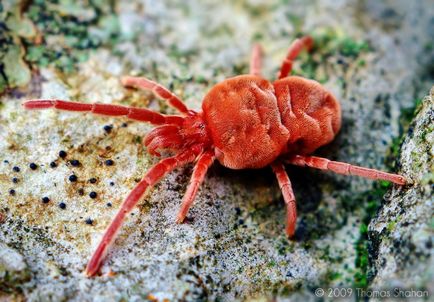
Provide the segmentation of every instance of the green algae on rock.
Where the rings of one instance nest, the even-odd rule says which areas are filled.
[[[363,41],[358,41],[353,38],[346,35],[342,28],[319,28],[310,33],[314,39],[314,47],[310,53],[301,55],[301,65],[296,64],[294,74],[309,78],[315,79],[321,83],[327,82],[328,78],[328,69],[333,68],[335,72],[343,75],[349,70],[364,66],[359,62],[366,62],[363,58],[365,53],[371,51],[371,48],[367,42]]]
[[[0,31],[0,94],[7,88],[22,87],[30,82],[31,76],[31,71],[23,59],[25,52],[22,42],[22,38],[33,39],[36,35],[36,31],[32,22],[28,19],[22,16],[22,12],[21,9],[22,5],[19,1],[8,0],[0,4],[0,25],[2,29]]]
[[[87,5],[79,1],[71,1],[67,0],[61,1],[33,1],[27,9],[28,18],[33,21],[35,25],[42,34],[42,41],[39,45],[26,41],[25,45],[27,49],[26,61],[41,67],[53,66],[62,72],[69,73],[75,71],[78,63],[86,61],[89,57],[92,51],[100,47],[113,44],[119,36],[119,24],[114,11],[114,2],[92,1]]]

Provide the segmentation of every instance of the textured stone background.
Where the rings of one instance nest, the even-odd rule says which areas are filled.
[[[374,288],[400,286],[433,290],[432,240],[433,232],[433,95],[424,98],[433,83],[434,18],[432,1],[296,1],[133,1],[129,4],[112,1],[34,1],[23,3],[8,0],[0,5],[0,273],[0,299],[42,301],[78,300],[85,301],[159,300],[189,301],[280,300],[315,300],[314,289],[318,287],[341,286],[359,288]],[[316,79],[330,89],[342,102],[343,129],[334,142],[317,153],[328,158],[402,173],[413,183],[400,189],[383,183],[288,166],[298,203],[299,216],[296,240],[288,242],[284,236],[284,206],[274,177],[269,169],[253,171],[229,171],[216,164],[211,169],[185,225],[175,225],[174,220],[191,172],[191,167],[177,170],[156,186],[132,214],[107,258],[102,271],[114,270],[115,277],[84,278],[82,272],[104,229],[128,192],[156,159],[148,156],[140,141],[151,127],[136,122],[54,111],[26,112],[21,109],[22,100],[33,98],[53,98],[143,106],[169,113],[171,109],[148,93],[121,88],[119,77],[124,74],[148,76],[173,89],[193,109],[200,109],[201,99],[211,86],[227,77],[247,72],[250,49],[255,40],[262,43],[266,53],[264,76],[273,79],[291,41],[298,35],[308,33],[314,36],[317,46],[311,56],[303,54],[295,67],[295,73]],[[116,164],[108,168],[102,163],[110,157]],[[68,152],[65,160],[58,157],[60,149]],[[68,162],[77,158],[82,165],[74,167]],[[74,173],[79,181],[72,183],[67,179]],[[28,168],[31,161],[39,165],[35,171]],[[104,125],[114,125],[110,133],[103,130]],[[87,195],[92,191],[99,193],[95,200]],[[51,199],[47,205],[40,201],[45,195]],[[64,211],[57,206],[61,202],[66,204]],[[56,168],[49,167],[52,160],[58,164]],[[20,167],[20,172],[13,172],[14,165]],[[97,178],[94,185],[87,180]],[[84,223],[90,217],[92,225]]]

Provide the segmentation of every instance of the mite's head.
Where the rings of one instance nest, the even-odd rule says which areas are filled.
[[[198,148],[202,150],[211,147],[211,142],[207,127],[202,117],[202,113],[198,112],[190,111],[188,115],[179,123],[175,124],[166,124],[153,129],[145,138],[144,143],[147,147],[150,154],[159,156],[161,151],[167,151],[176,153],[191,148]]]
[[[196,113],[198,112],[191,112],[188,117],[186,117],[183,124],[181,128],[181,134],[184,138],[186,143],[189,145],[193,145],[198,144],[206,146],[211,144],[210,136],[209,135],[207,126],[203,118],[202,112]]]

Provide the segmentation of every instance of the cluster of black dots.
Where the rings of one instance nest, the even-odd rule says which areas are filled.
[[[29,164],[29,168],[32,170],[36,170],[38,169],[38,165],[32,162],[32,163]],[[18,175],[14,175],[11,180],[12,180],[12,183],[17,184],[18,184],[20,180],[19,181]],[[17,174],[21,172],[21,168],[17,166],[15,166],[12,168],[13,172]],[[16,193],[15,189],[10,189],[9,191],[9,195],[14,196],[16,195]],[[8,163],[10,162],[6,160],[3,162]]]
[[[12,183],[17,184],[20,182],[18,175],[21,171],[21,168],[15,165],[12,169],[15,174],[12,178]],[[71,159],[73,160],[69,160],[69,164],[73,167],[80,167],[81,165],[80,161],[76,159]],[[103,128],[107,134],[111,133],[114,125],[105,125]],[[68,178],[69,181],[73,183],[78,181],[78,177],[73,173]],[[61,149],[58,154],[60,159],[65,159],[68,153]],[[29,163],[29,169],[34,171],[38,169],[39,166],[35,163]],[[48,196],[41,197],[41,201],[43,204],[47,204],[51,201]],[[103,162],[107,166],[113,166],[115,161],[108,159]],[[92,199],[96,199],[98,195],[95,191],[89,192],[89,197]],[[57,167],[58,165],[57,161],[53,161],[48,165],[53,169]],[[68,206],[63,202],[58,203],[58,207],[63,210]],[[90,217],[85,220],[86,224],[92,225],[94,221]],[[9,195],[13,196],[17,195],[15,189],[9,189]],[[99,180],[93,177],[88,180],[89,183],[94,184]],[[84,189],[80,188],[77,192],[81,196],[85,195]],[[108,202],[106,205],[107,207],[111,207],[112,203]],[[123,123],[121,127],[127,127],[127,123]],[[110,186],[115,186],[114,182],[110,182]],[[5,160],[4,163],[9,163],[9,161]]]

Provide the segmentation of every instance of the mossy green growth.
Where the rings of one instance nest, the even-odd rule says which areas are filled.
[[[370,50],[370,48],[367,42],[361,41],[356,41],[351,38],[347,37],[345,37],[339,41],[339,47],[338,49],[343,56],[353,57],[357,57],[361,52]]]
[[[25,41],[25,45],[27,50],[26,60],[38,66],[43,67],[52,66],[58,69],[62,72],[68,73],[74,71],[79,63],[87,60],[91,51],[99,47],[115,44],[120,37],[119,23],[114,10],[114,4],[110,1],[91,1],[87,6],[85,2],[78,2],[66,0],[44,1],[38,0],[32,2],[28,8],[26,14],[34,23],[39,30],[44,33],[41,44],[36,44],[30,41]]]
[[[393,138],[387,154],[385,162],[388,167],[394,168],[396,160],[399,156],[399,152],[405,136],[404,134],[408,131],[412,119],[416,116],[420,109],[422,103],[422,99],[416,99],[413,106],[401,110],[401,114],[399,119],[400,123],[400,132],[399,136]]]
[[[353,283],[354,287],[361,288],[366,288],[368,285],[368,268],[369,264],[368,241],[368,227],[369,223],[376,213],[381,203],[383,197],[392,184],[386,181],[380,181],[376,183],[375,182],[373,190],[369,191],[362,195],[358,199],[366,204],[364,217],[360,226],[359,231],[360,236],[355,245],[356,254],[354,278]]]
[[[342,273],[332,270],[329,270],[328,272],[327,270],[326,277],[325,275],[326,280],[330,281],[334,281],[338,280],[342,278]]]
[[[340,54],[344,56],[351,57],[357,57],[360,53],[369,51],[372,49],[366,41],[359,41],[351,37],[347,36],[343,30],[338,28],[334,29],[330,28],[326,28],[324,29],[320,29],[312,33],[315,42],[313,51],[318,51],[326,55],[335,55]]]
[[[366,41],[359,41],[346,35],[341,29],[326,28],[324,29],[320,29],[312,33],[314,44],[311,54],[302,54],[301,57],[302,64],[300,69],[294,69],[294,74],[304,76],[302,77],[311,78],[323,83],[327,81],[328,77],[323,68],[319,68],[331,57],[337,57],[339,62],[349,64],[352,62],[356,62],[357,66],[364,66],[366,63],[364,59],[358,57],[363,53],[371,51],[371,48]]]
[[[387,225],[386,229],[390,232],[392,232],[394,230],[397,223],[400,219],[400,216],[399,216],[394,220],[389,222]]]
[[[367,225],[363,223],[360,227],[360,237],[356,244],[356,255],[355,265],[356,269],[354,274],[354,278],[353,282],[355,287],[361,288],[366,288],[368,284],[368,278],[367,273],[369,261],[368,254],[368,248]]]

